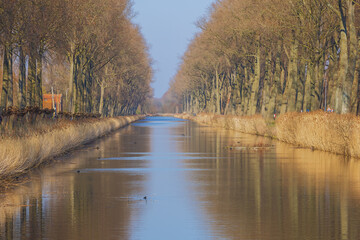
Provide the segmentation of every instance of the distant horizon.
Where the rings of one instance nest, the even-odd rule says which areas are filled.
[[[161,99],[169,88],[169,84],[171,80],[175,75],[181,62],[181,58],[187,49],[189,44],[199,30],[195,25],[196,21],[207,14],[214,0],[197,0],[196,2],[189,0],[179,0],[170,2],[165,0],[155,0],[150,2],[145,0],[135,0],[133,9],[135,14],[133,22],[139,26],[149,48],[149,54],[153,60],[154,76],[152,86],[154,90],[154,98]]]

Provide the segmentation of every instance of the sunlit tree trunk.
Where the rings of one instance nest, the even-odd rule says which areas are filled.
[[[295,100],[296,92],[295,88],[298,83],[298,62],[297,64],[298,58],[298,43],[297,39],[294,39],[290,51],[290,58],[288,78],[289,81],[287,85],[288,86],[287,93],[288,106],[287,110],[288,112],[292,112],[296,110],[296,104]]]
[[[261,111],[262,115],[266,117],[267,119],[270,115],[271,117],[271,112],[274,109],[270,110],[269,106],[272,99],[275,99],[274,93],[275,92],[271,91],[274,87],[275,86],[271,87],[271,77],[270,79],[271,71],[271,53],[270,51],[267,55],[265,66],[265,74],[264,81],[263,85],[264,85],[262,94],[263,100]]]
[[[269,97],[270,95],[269,101],[266,108],[267,108],[265,115],[267,118],[271,118],[276,111],[276,102],[278,94],[278,88],[279,76],[275,74],[278,73],[275,71],[273,75],[273,83],[271,87],[269,84]]]
[[[303,111],[311,110],[311,97],[312,93],[311,88],[311,84],[313,73],[313,66],[311,63],[307,63],[305,67],[305,74],[306,72],[305,81],[305,89],[304,100]]]
[[[221,105],[220,92],[219,79],[219,75],[217,67],[215,71],[215,72],[216,92],[216,112],[217,114],[221,114]]]
[[[312,110],[316,110],[319,109],[320,105],[321,93],[321,83],[322,75],[321,60],[319,59],[315,62],[314,71],[314,77],[312,83],[312,85],[314,96],[312,99],[312,105],[311,103]]]
[[[335,105],[336,112],[341,113],[347,112],[348,105],[347,107],[347,105],[350,97],[350,93],[347,93],[347,86],[345,87],[346,78],[348,70],[348,49],[347,40],[348,42],[347,35],[346,20],[341,2],[341,0],[339,0],[339,9],[341,13],[340,24],[340,53],[339,66],[338,81],[336,93],[336,107]]]
[[[41,50],[37,56],[36,63],[36,76],[35,95],[35,106],[42,108],[43,104],[42,103],[43,99],[42,86],[42,59],[43,55]]]
[[[255,63],[254,80],[251,89],[250,109],[250,115],[252,115],[256,114],[257,110],[257,106],[259,91],[260,82],[261,60],[260,41],[258,41],[255,59]]]
[[[85,100],[86,102],[85,111],[90,113],[92,110],[93,101],[92,103],[92,97],[93,79],[93,63],[90,59],[88,66],[86,81],[85,80],[86,86],[86,96]],[[120,92],[120,89],[118,89],[118,92]]]
[[[352,87],[351,100],[351,111],[356,114],[357,114],[357,103],[359,96],[358,97],[359,83],[360,66],[360,62],[357,58],[355,71],[354,75],[354,79]],[[360,37],[358,40],[358,47],[357,51],[359,52],[360,48]]]
[[[35,106],[35,90],[36,72],[36,58],[32,46],[30,46],[30,51],[28,65],[28,78],[27,95],[28,99],[27,101],[27,105],[31,106]]]
[[[269,114],[273,115],[275,112],[275,114],[280,110],[280,106],[279,103],[281,103],[282,86],[281,83],[282,73],[280,55],[281,50],[281,46],[282,45],[278,44],[278,51],[276,55],[275,66],[275,71],[273,76],[274,80],[273,87],[272,85],[271,92],[272,98],[269,105]]]
[[[84,58],[83,54],[81,54],[77,56],[77,83],[76,85],[77,87],[76,92],[77,90],[76,107],[76,112],[84,112],[84,65]]]
[[[278,87],[279,85],[277,100],[275,101],[277,101],[276,105],[277,113],[284,113],[283,108],[283,97],[285,77],[286,74],[285,69],[280,60],[280,81]],[[286,109],[286,104],[285,106],[285,111]]]
[[[26,62],[24,51],[22,46],[20,46],[19,49],[19,94],[18,98],[19,106],[20,108],[24,108],[26,105],[26,91],[25,93],[26,87],[26,65],[25,60]]]
[[[108,110],[110,117],[114,117],[114,115],[115,101],[111,98],[107,101],[109,101],[109,110]]]
[[[73,104],[74,80],[74,60],[75,56],[74,52],[75,47],[73,43],[70,43],[70,50],[68,54],[69,66],[69,71],[68,88],[69,88],[68,95],[68,105],[67,107],[69,112],[73,112]]]
[[[244,113],[244,103],[245,101],[243,97],[245,86],[246,77],[245,76],[246,68],[244,67],[241,68],[241,73],[238,74],[240,74],[239,79],[239,88],[237,89],[238,93],[238,99],[239,103],[236,108],[236,113],[240,115],[243,115]]]
[[[187,107],[186,94],[184,94],[183,97],[183,112],[186,113],[187,111]]]
[[[285,89],[283,94],[282,105],[281,113],[290,112],[296,111],[295,110],[295,94],[296,94],[294,85],[295,85],[298,79],[298,68],[297,64],[298,56],[298,42],[294,35],[293,40],[290,49],[288,69],[288,77],[287,77]]]
[[[354,81],[354,77],[356,65],[357,57],[357,39],[355,23],[355,4],[353,0],[347,0],[348,20],[348,31],[347,35],[349,36],[349,44],[348,49],[349,53],[347,61],[348,63],[345,81],[343,85],[343,98],[342,113],[349,113],[351,109],[351,100],[352,86]],[[345,41],[344,45],[348,43]],[[346,56],[344,56],[345,60],[346,60]],[[344,66],[345,70],[347,68]]]
[[[211,88],[210,86],[208,90],[209,92],[210,98],[208,107],[208,111],[214,114],[216,113],[216,108],[215,93],[214,89],[215,83],[215,78],[213,75],[211,78]]]
[[[232,92],[230,87],[229,85],[228,90],[227,96],[226,103],[224,110],[224,115],[226,115],[228,111],[229,106],[231,99]]]
[[[300,59],[300,64],[298,72],[297,80],[295,85],[296,87],[295,92],[296,90],[296,94],[295,107],[296,111],[300,112],[303,110],[304,102],[305,86],[306,76],[307,74],[305,69],[306,67],[303,61],[301,60]]]
[[[358,83],[358,79],[359,75],[358,71],[359,70],[355,70],[353,84],[352,83],[351,102],[351,111],[352,113],[356,113],[356,107],[357,97]],[[357,66],[358,64],[359,66],[358,62],[360,61],[357,61]],[[356,68],[358,69],[358,66]]]
[[[359,77],[358,75],[358,79],[357,92],[356,107],[356,115],[358,115],[359,117],[360,113],[360,76]],[[359,70],[358,74],[360,75],[360,72]]]
[[[12,47],[9,45],[5,45],[4,47],[3,68],[3,79],[2,90],[0,108],[3,109],[13,105],[13,82],[12,61]]]
[[[104,95],[105,89],[103,81],[100,86],[100,99],[99,110],[99,114],[103,115],[103,111],[104,99]]]
[[[244,87],[243,92],[244,111],[244,115],[249,115],[250,113],[250,107],[251,87],[253,83],[254,79],[252,72],[251,74],[251,69],[245,68],[245,81],[246,87]]]
[[[356,86],[356,92],[354,98],[354,104],[356,116],[360,114],[360,61],[357,61],[356,67],[357,65],[356,76],[357,81]],[[358,52],[360,49],[360,39],[359,37],[358,44]]]
[[[79,99],[80,95],[79,90],[79,86],[81,83],[80,77],[81,79],[81,76],[82,78],[81,73],[82,75],[80,66],[81,64],[79,58],[79,54],[77,53],[74,57],[74,68],[73,85],[72,104],[72,111],[70,111],[74,113],[79,112]]]
[[[188,95],[186,93],[184,97],[185,105],[185,112],[188,113],[189,111],[188,99]]]

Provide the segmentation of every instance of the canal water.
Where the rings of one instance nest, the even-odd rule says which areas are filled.
[[[360,165],[358,161],[322,152],[303,149],[261,137],[204,126],[188,121],[163,117],[148,117],[56,160],[56,164],[52,164],[31,173],[28,181],[15,189],[0,195],[0,239],[207,239],[360,239]]]

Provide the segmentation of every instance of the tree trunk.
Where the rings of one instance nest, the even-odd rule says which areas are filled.
[[[358,76],[358,80],[357,91],[357,102],[356,115],[359,116],[360,114],[360,76]],[[360,71],[358,71],[358,74],[360,74]]]
[[[221,114],[221,102],[220,97],[219,80],[219,76],[217,68],[216,69],[215,73],[216,89],[216,112],[217,114]]]
[[[335,108],[337,113],[343,113],[348,111],[348,103],[350,99],[350,93],[347,92],[348,88],[348,86],[345,87],[344,85],[346,81],[346,78],[348,70],[348,51],[347,38],[346,19],[343,13],[343,8],[341,5],[341,0],[339,0],[339,8],[341,13],[340,24],[340,50],[339,67],[338,82],[336,94],[336,104]]]
[[[103,116],[103,112],[104,98],[104,94],[105,88],[103,80],[100,85],[101,90],[100,91],[100,100],[99,111],[99,115],[100,113],[102,117]]]
[[[84,95],[85,89],[84,87],[85,83],[84,66],[84,58],[83,54],[82,54],[78,56],[78,64],[77,91],[77,97],[76,101],[77,109],[78,112],[84,112],[84,103],[85,103],[84,99]]]
[[[42,108],[43,104],[43,100],[42,85],[42,58],[43,56],[42,52],[40,52],[37,57],[36,66],[36,79],[35,94],[36,100],[35,105],[40,108]]]
[[[275,65],[275,71],[273,74],[273,83],[271,87],[271,94],[270,92],[271,98],[269,103],[268,116],[272,117],[274,113],[275,115],[279,109],[277,106],[277,102],[282,102],[278,100],[281,99],[281,71],[280,54],[280,50],[282,49],[278,49],[278,52],[276,56]]]
[[[76,54],[74,57],[74,70],[73,85],[72,106],[72,112],[74,113],[79,111],[79,104],[78,100],[79,96],[79,86],[80,82],[79,79],[81,74],[80,69],[79,54]]]
[[[83,80],[83,74],[82,63],[82,59],[81,55],[77,55],[76,62],[76,98],[74,98],[75,104],[75,112],[80,112],[82,111],[81,107],[82,103],[82,96],[83,90],[82,92]]]
[[[311,84],[313,69],[312,70],[313,66],[310,62],[310,64],[306,64],[305,69],[305,87],[304,100],[304,104],[303,111],[305,111],[306,112],[311,110],[311,97],[312,93],[311,88]]]
[[[344,57],[348,64],[347,68],[345,81],[343,85],[343,94],[342,99],[343,97],[342,113],[349,113],[351,109],[351,99],[352,87],[354,79],[354,75],[356,66],[357,56],[357,38],[355,24],[355,4],[353,0],[347,0],[348,18],[349,27],[347,34],[349,37],[349,44],[348,48],[349,52],[348,58],[347,60],[345,55]],[[347,40],[344,44],[347,44]],[[342,52],[342,47],[341,50]]]
[[[271,81],[270,77],[271,69],[271,53],[268,53],[265,65],[265,76],[264,78],[262,98],[263,98],[261,111],[262,115],[266,117],[267,118],[273,114],[271,113],[269,114],[272,110],[269,109],[270,102],[272,98],[275,98],[275,96],[273,96],[273,92],[269,89],[271,89]]]
[[[300,60],[300,64],[298,72],[296,84],[295,83],[296,89],[296,99],[295,101],[296,111],[301,112],[303,111],[304,103],[305,87],[305,83],[307,75],[307,73],[305,69],[306,67],[303,60]]]
[[[30,106],[35,106],[35,90],[36,72],[36,58],[32,46],[30,46],[30,51],[28,65],[28,84],[27,95],[28,93],[27,99],[28,97],[27,104]]]
[[[243,114],[245,115],[249,115],[250,111],[250,105],[251,89],[251,85],[252,87],[254,77],[250,74],[251,69],[245,68],[245,81],[246,87],[243,88],[242,100],[244,108]]]
[[[92,97],[93,79],[93,62],[91,61],[89,61],[87,76],[86,81],[86,112],[87,112],[91,113],[92,109],[92,105],[93,105],[92,101]]]
[[[360,61],[357,61],[357,72],[356,70],[357,76],[357,85],[356,90],[357,88],[357,93],[355,99],[356,97],[356,115],[359,115],[360,113]],[[359,46],[358,50],[360,50],[360,38],[358,42],[358,48]]]
[[[253,115],[257,113],[257,106],[259,91],[260,82],[261,64],[261,58],[260,45],[260,41],[258,41],[256,53],[255,63],[254,80],[254,81],[251,88],[250,110],[250,115]]]
[[[357,98],[358,84],[358,80],[359,74],[358,70],[356,70],[355,71],[354,76],[354,80],[352,85],[351,100],[351,112],[356,114],[356,108]],[[360,61],[357,61],[357,65],[359,65],[358,62]],[[358,69],[358,67],[356,68]]]
[[[285,76],[286,74],[285,69],[282,65],[281,67],[281,61],[280,63],[280,82],[278,86],[279,87],[278,91],[277,102],[277,107],[278,113],[285,113],[287,105],[283,105],[284,90]],[[283,109],[284,107],[282,106],[285,106],[285,110]]]
[[[226,115],[228,110],[229,105],[231,98],[231,93],[232,95],[231,90],[230,88],[227,95],[227,98],[226,105],[224,111],[224,115]]]
[[[22,46],[20,46],[19,51],[19,106],[20,108],[24,108],[26,105],[26,91],[25,93],[26,87],[26,66],[25,61],[26,61],[24,52]]]
[[[68,85],[69,89],[68,96],[69,94],[68,103],[68,110],[69,112],[73,112],[73,99],[74,75],[74,54],[74,44],[71,43],[70,46],[70,51],[68,56],[69,60],[69,78]]]
[[[13,105],[13,92],[12,85],[13,87],[12,67],[12,51],[11,46],[5,44],[4,49],[3,70],[3,77],[2,90],[0,107],[0,111],[3,109]]]
[[[296,90],[296,86],[298,83],[298,63],[297,65],[298,57],[298,41],[294,38],[291,48],[290,53],[289,74],[287,86],[287,96],[288,105],[287,110],[288,112],[292,112],[296,110],[296,104],[295,100]]]
[[[193,113],[194,111],[194,106],[193,108],[194,103],[193,105],[194,98],[193,100],[193,94],[190,94],[189,103],[190,108],[190,112]]]

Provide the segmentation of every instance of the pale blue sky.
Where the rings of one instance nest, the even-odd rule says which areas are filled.
[[[133,0],[134,4],[134,11],[136,15],[133,22],[140,25],[142,34],[143,34],[150,49],[150,54],[154,61],[154,70],[155,70],[153,87],[155,97],[160,98],[167,90],[169,86],[169,82],[176,73],[182,56],[185,52],[190,41],[199,30],[195,25],[196,21],[207,14],[209,8],[214,0]]]

